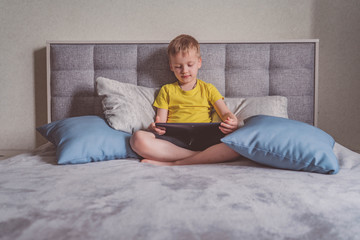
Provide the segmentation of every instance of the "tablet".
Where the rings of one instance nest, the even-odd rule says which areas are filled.
[[[165,129],[167,133],[173,133],[171,134],[178,133],[185,133],[185,132],[193,134],[200,134],[209,133],[220,132],[219,128],[220,124],[220,122],[215,122],[217,123],[155,123],[156,127]]]
[[[166,133],[161,137],[171,137],[176,139],[176,141],[180,141],[187,145],[188,148],[195,151],[201,151],[215,144],[220,143],[220,139],[225,136],[224,135],[219,128],[220,122],[215,123],[155,123],[157,127],[166,129]],[[175,144],[175,142],[169,141]]]

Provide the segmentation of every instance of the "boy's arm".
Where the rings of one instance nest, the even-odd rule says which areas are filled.
[[[220,130],[225,134],[228,134],[235,131],[238,127],[238,120],[236,116],[229,110],[225,103],[221,98],[214,103],[214,107],[216,111],[222,120],[223,121],[220,126]]]
[[[167,122],[168,114],[168,109],[157,108],[156,121],[154,122],[165,123]]]
[[[157,114],[156,112],[155,122],[151,123],[148,129],[155,132],[160,135],[161,135],[165,134],[165,130],[158,128],[155,125],[155,123],[166,123],[167,121],[168,113],[168,109],[157,108]]]

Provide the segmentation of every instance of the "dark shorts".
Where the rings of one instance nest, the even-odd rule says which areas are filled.
[[[171,135],[167,133],[163,135],[154,134],[156,138],[168,141],[180,147],[195,151],[200,151],[204,150],[209,147],[222,142],[219,140],[225,136],[220,130],[217,132],[205,133],[199,134],[198,135],[196,131],[186,132],[185,132],[181,134]]]

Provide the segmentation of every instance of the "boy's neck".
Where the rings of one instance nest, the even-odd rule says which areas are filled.
[[[195,88],[197,84],[197,79],[193,82],[191,82],[184,84],[181,85],[180,81],[178,81],[178,83],[180,87],[183,91],[187,91],[191,90]]]

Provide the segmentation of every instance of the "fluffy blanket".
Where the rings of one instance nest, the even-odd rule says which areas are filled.
[[[175,167],[159,167],[141,163],[133,159],[110,161],[76,165],[56,165],[54,147],[47,144],[31,153],[24,154],[0,161],[0,239],[158,239],[310,239],[357,239],[360,235],[360,156],[336,143],[334,151],[339,159],[341,168],[338,174],[330,175],[282,170],[262,166],[245,159],[225,164],[199,165]]]

